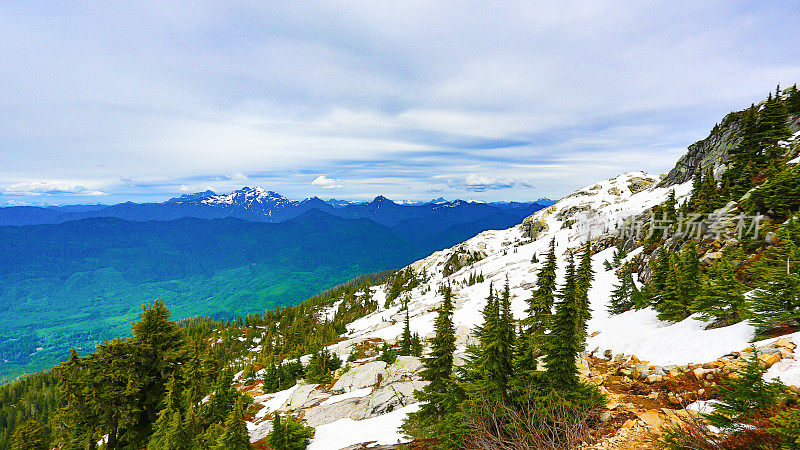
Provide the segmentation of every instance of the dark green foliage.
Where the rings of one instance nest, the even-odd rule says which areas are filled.
[[[738,322],[746,313],[745,309],[744,286],[734,275],[733,268],[726,258],[716,263],[709,271],[709,275],[702,287],[701,295],[697,296],[691,306],[691,311],[700,313],[700,317],[705,320],[718,320],[727,323]]]
[[[302,365],[299,361],[291,361],[278,364],[271,363],[266,369],[266,371],[262,378],[263,382],[263,393],[271,393],[287,389],[295,385],[297,380],[304,376],[304,369]]]
[[[752,314],[751,320],[761,331],[774,327],[789,325],[800,321],[800,249],[798,245],[800,241],[800,223],[793,220],[778,229],[776,235],[777,240],[776,244],[765,251],[763,257],[752,267],[752,273],[758,283],[758,288],[754,293],[749,304]]]
[[[587,335],[587,324],[591,317],[591,312],[589,296],[589,292],[594,276],[591,257],[592,256],[591,243],[587,241],[584,245],[580,264],[577,269],[576,274],[576,301],[578,340],[579,345],[583,348]]]
[[[522,370],[535,370],[535,357],[531,353],[543,346],[545,331],[549,328],[552,315],[552,309],[555,301],[556,281],[556,266],[555,243],[553,239],[544,264],[538,272],[536,284],[532,297],[528,300],[527,317],[523,319],[526,351],[523,353],[529,353],[524,358],[526,362],[521,363],[526,367]]]
[[[685,319],[689,314],[689,305],[687,299],[681,295],[681,287],[678,275],[680,270],[680,266],[674,258],[667,259],[667,275],[662,289],[659,293],[655,304],[655,308],[658,312],[659,320],[678,321]]]
[[[712,168],[709,168],[700,175],[699,190],[693,191],[689,201],[689,206],[694,212],[702,214],[708,213],[721,206],[721,198],[716,179],[713,172]],[[700,167],[697,171],[700,172]]]
[[[800,407],[785,410],[769,419],[775,426],[769,429],[769,432],[776,435],[781,439],[784,449],[789,449],[796,450],[800,449]]]
[[[245,419],[244,410],[244,401],[242,397],[238,398],[233,409],[225,421],[225,426],[224,430],[218,439],[216,448],[220,450],[247,450],[251,448],[250,441]],[[164,448],[175,448],[173,447],[161,447]]]
[[[341,367],[342,363],[341,359],[329,351],[325,347],[312,355],[311,359],[305,373],[305,378],[308,383],[325,383],[331,380],[333,371]]]
[[[177,324],[168,321],[169,311],[159,302],[145,309],[141,323],[136,324],[132,338],[106,342],[94,353],[82,358],[74,351],[69,361],[51,372],[31,375],[19,381],[0,386],[0,448],[8,448],[15,429],[31,417],[42,423],[46,442],[60,443],[67,448],[82,448],[97,440],[113,424],[118,424],[117,447],[130,445],[144,449],[153,434],[168,438],[180,430],[184,433],[186,448],[213,448],[224,430],[223,424],[241,395],[232,385],[231,364],[237,364],[237,371],[254,365],[267,367],[266,387],[286,389],[303,373],[300,363],[284,361],[292,354],[296,356],[315,352],[343,332],[346,324],[376,309],[377,305],[368,293],[369,285],[385,280],[388,273],[363,276],[320,294],[294,307],[273,310],[230,321],[217,321],[206,318],[183,319]],[[257,362],[238,363],[259,341],[262,349]],[[333,315],[322,316],[319,312],[339,301],[340,305]],[[177,400],[166,401],[169,390],[166,385],[173,379]],[[418,337],[411,336],[413,351],[421,351]],[[161,396],[140,394],[146,385]],[[156,406],[152,416],[146,413],[148,403]],[[174,405],[175,411],[162,409],[168,403]],[[50,424],[55,424],[54,437],[50,436]],[[162,412],[167,416],[158,423]],[[162,380],[163,386],[152,386]],[[54,415],[58,403],[61,407]]]
[[[410,329],[410,323],[408,307],[406,302],[405,307],[404,327],[401,339],[399,351],[401,355],[410,355],[412,352],[412,335]]]
[[[578,388],[578,374],[576,366],[577,355],[581,350],[580,334],[583,327],[581,320],[582,315],[579,309],[580,295],[575,265],[571,254],[568,260],[565,278],[565,282],[558,295],[558,301],[552,323],[552,330],[547,336],[546,354],[544,360],[546,367],[548,380],[554,388],[566,391],[573,391]]]
[[[16,429],[12,437],[12,441],[11,450],[46,450],[50,448],[43,429],[40,423],[34,419],[29,419]]]
[[[786,99],[786,105],[787,111],[791,114],[800,114],[800,90],[798,90],[796,84],[788,89],[788,95]]]
[[[213,423],[222,423],[227,417],[232,407],[241,395],[235,388],[233,384],[233,375],[230,368],[225,368],[219,372],[218,376],[211,390],[208,402],[204,406],[201,411],[201,417],[204,423],[208,424]]]
[[[485,280],[483,275],[482,272],[477,274],[475,272],[471,272],[466,280],[466,286],[470,286],[474,285],[478,283],[483,283]]]
[[[388,343],[384,342],[381,348],[381,352],[378,358],[378,360],[385,362],[390,365],[396,361],[398,355],[398,351],[391,347]]]
[[[54,373],[51,371],[32,374],[20,380],[0,386],[0,448],[9,448],[13,442],[12,437],[17,427],[26,423],[30,420],[36,420],[42,427],[42,432],[46,443],[49,442],[50,434],[48,424],[55,408],[55,387],[57,379]]]
[[[419,411],[409,414],[403,425],[403,430],[412,435],[428,438],[437,438],[449,422],[443,420],[446,414],[456,413],[458,405],[452,392],[454,387],[453,376],[453,353],[455,349],[455,330],[452,320],[453,309],[451,288],[446,285],[443,289],[443,300],[437,309],[437,317],[434,324],[435,334],[430,343],[431,350],[429,355],[424,358],[425,367],[421,373],[421,377],[430,383],[421,390],[415,391],[415,395],[421,402]]]
[[[690,240],[684,244],[681,252],[679,268],[679,293],[681,297],[686,304],[691,304],[700,292],[701,284],[701,268],[696,246],[694,241]]]
[[[767,213],[778,220],[785,220],[792,212],[796,212],[800,207],[800,169],[796,165],[786,166],[786,167],[774,176],[765,181],[762,185],[755,189],[745,203],[744,208],[751,209],[763,213]]]
[[[184,432],[177,389],[174,377],[167,383],[167,392],[162,409],[159,411],[157,419],[153,427],[153,433],[150,437],[147,444],[148,450],[172,449],[179,449],[186,448],[187,437]]]
[[[737,372],[738,376],[729,378],[719,383],[717,391],[717,398],[719,402],[714,405],[714,412],[704,415],[708,423],[719,428],[728,428],[737,423],[742,423],[753,417],[760,415],[769,415],[770,410],[775,407],[778,402],[778,395],[786,389],[781,383],[774,381],[764,381],[757,352],[753,351],[742,369]]]
[[[276,413],[272,423],[273,427],[267,437],[267,442],[273,450],[303,450],[307,448],[314,434],[313,428],[306,426],[290,417],[282,417]]]
[[[471,386],[467,388],[468,394],[472,396],[471,392],[479,392],[484,395],[502,398],[506,397],[512,370],[512,356],[514,333],[509,308],[509,291],[507,285],[499,299],[491,286],[486,305],[483,311],[483,323],[474,329],[474,334],[478,339],[478,345],[470,348],[469,360],[464,370]]]
[[[608,311],[612,314],[618,314],[630,310],[636,306],[634,292],[638,292],[630,268],[623,268],[618,276],[619,280],[611,294],[609,301]]]
[[[94,441],[107,434],[107,448],[122,446],[144,446],[148,440],[165,396],[167,381],[177,376],[181,366],[186,360],[184,336],[175,323],[169,321],[169,312],[161,301],[157,301],[143,307],[141,320],[133,325],[133,337],[127,340],[115,339],[99,345],[96,351],[83,358],[78,358],[74,352],[69,361],[58,367],[60,407],[57,416],[61,442],[77,444]],[[168,405],[175,406],[175,397],[169,399]]]
[[[477,252],[473,252],[466,250],[462,247],[461,247],[452,254],[445,263],[442,272],[444,276],[448,276],[456,272],[462,268],[470,265],[482,259],[482,255]]]
[[[665,288],[670,267],[669,258],[665,248],[659,247],[652,263],[652,272],[650,280],[648,284],[648,293],[655,296],[661,293]]]
[[[384,306],[385,308],[389,308],[398,297],[403,293],[409,291],[420,284],[421,280],[410,267],[405,269],[398,271],[390,277],[388,282],[389,287]]]

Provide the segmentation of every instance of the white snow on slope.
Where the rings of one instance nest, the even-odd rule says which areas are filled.
[[[400,297],[409,299],[410,329],[424,337],[432,336],[436,307],[441,300],[438,287],[448,283],[453,287],[454,317],[459,349],[463,349],[469,341],[472,329],[482,321],[481,313],[491,286],[501,290],[507,281],[511,293],[513,314],[518,318],[523,317],[541,263],[531,264],[531,258],[535,253],[542,261],[552,238],[555,242],[558,261],[557,275],[559,284],[563,281],[567,250],[579,247],[587,238],[617,231],[623,221],[663,202],[673,188],[680,203],[691,191],[691,182],[669,188],[652,188],[660,179],[640,172],[626,174],[589,186],[534,214],[532,218],[545,228],[532,243],[524,237],[521,227],[486,231],[456,246],[435,253],[410,265],[418,273],[427,273],[428,280]],[[613,271],[606,271],[603,262],[612,257],[613,249],[607,249],[593,256],[595,279],[590,294],[592,317],[588,324],[589,334],[597,333],[587,340],[587,351],[632,354],[655,365],[679,365],[709,362],[733,351],[740,351],[750,345],[755,329],[745,322],[727,327],[705,330],[706,323],[691,317],[678,323],[660,322],[651,308],[611,316],[606,310],[610,295],[617,280]],[[408,412],[415,410],[419,405],[412,405],[384,415],[359,421],[344,419],[318,427],[310,449],[333,449],[364,442],[376,441],[383,444],[392,444],[403,439],[397,429]],[[376,286],[373,295],[380,305],[378,310],[348,325],[347,339],[328,347],[345,359],[355,343],[376,338],[396,342],[402,333],[404,316],[399,301],[385,310],[386,286]],[[446,260],[461,249],[472,252],[486,252],[486,257],[446,277],[442,273]],[[800,385],[800,361],[786,359],[775,365],[767,375],[777,377],[789,384]],[[484,275],[486,281],[470,286],[462,283],[473,273]],[[364,394],[352,392],[329,398],[326,402],[341,401],[347,396]],[[799,333],[788,337],[800,345]],[[630,258],[642,249],[630,251]]]
[[[359,443],[374,442],[385,445],[406,441],[399,428],[408,413],[418,410],[420,404],[413,404],[373,418],[357,421],[347,418],[328,424],[320,426],[315,429],[315,436],[308,449],[313,450],[325,450],[338,449]]]

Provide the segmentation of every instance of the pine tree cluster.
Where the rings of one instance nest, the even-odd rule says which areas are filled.
[[[564,285],[557,291],[555,272],[556,268],[555,241],[551,243],[545,262],[538,274],[537,284],[524,321],[516,322],[511,312],[509,282],[498,292],[491,284],[483,312],[483,322],[473,332],[476,342],[468,348],[467,361],[459,368],[454,367],[455,333],[452,321],[452,294],[449,288],[443,290],[444,299],[438,309],[430,356],[426,358],[423,378],[431,383],[415,394],[423,402],[418,412],[410,414],[403,427],[406,432],[436,448],[461,448],[475,444],[488,433],[492,438],[529,446],[538,444],[533,435],[513,432],[503,424],[513,419],[502,411],[518,411],[530,421],[529,426],[551,426],[557,430],[564,424],[554,420],[553,412],[566,408],[578,415],[595,411],[603,402],[602,396],[594,389],[580,382],[576,363],[586,338],[586,324],[590,317],[588,295],[593,277],[590,244],[584,246],[577,265],[570,253]],[[564,432],[563,428],[552,436],[552,445],[563,444]],[[540,358],[546,367],[545,371],[537,371]]]

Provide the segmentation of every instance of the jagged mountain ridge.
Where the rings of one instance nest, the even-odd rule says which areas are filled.
[[[677,161],[675,166],[669,171],[662,181],[662,185],[669,186],[686,182],[693,177],[696,169],[700,166],[707,168],[712,167],[717,171],[728,161],[730,153],[741,141],[741,120],[747,109],[728,113],[720,123],[714,127],[707,137],[692,144],[688,148],[686,153]],[[797,134],[800,129],[800,114],[789,114],[788,125],[789,130],[797,139]],[[761,101],[755,108],[762,108],[766,101]]]
[[[209,191],[183,195],[161,203],[138,203],[128,202],[107,206],[45,208],[30,206],[20,206],[0,208],[0,225],[18,226],[59,223],[95,217],[112,217],[130,221],[171,220],[187,217],[206,219],[237,218],[252,221],[277,223],[292,219],[314,209],[336,216],[355,219],[366,218],[386,226],[393,226],[402,221],[436,216],[448,211],[447,215],[452,216],[454,212],[443,208],[457,210],[462,222],[471,222],[477,217],[485,216],[487,212],[509,215],[521,219],[547,205],[547,201],[523,203],[519,202],[506,202],[486,203],[459,200],[448,202],[432,202],[420,204],[398,204],[380,195],[370,202],[357,203],[341,202],[329,203],[317,197],[311,197],[300,201],[288,199],[276,192],[259,187],[245,187],[228,194],[219,194]]]

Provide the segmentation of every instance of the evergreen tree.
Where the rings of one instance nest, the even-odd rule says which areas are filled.
[[[693,210],[697,211],[700,207],[699,203],[701,202],[700,197],[702,192],[703,184],[703,171],[702,164],[698,164],[698,165],[695,169],[693,176],[692,192],[691,196],[689,200],[689,207]]]
[[[684,244],[681,252],[680,263],[679,294],[685,304],[691,304],[700,292],[701,277],[700,264],[697,248],[694,241],[690,240]]]
[[[780,94],[778,92],[774,98],[770,97],[759,114],[758,126],[758,135],[762,148],[766,148],[765,159],[769,162],[775,162],[782,154],[784,150],[776,144],[779,141],[787,138],[792,135],[787,126],[788,116],[788,112],[784,103],[780,98]]]
[[[619,314],[634,308],[634,302],[632,297],[635,286],[631,270],[628,268],[623,268],[618,275],[618,283],[615,285],[610,297],[608,310],[610,314]]]
[[[139,401],[133,410],[137,411],[132,432],[137,434],[137,440],[144,443],[151,431],[151,426],[156,420],[158,411],[165,394],[167,381],[177,375],[175,371],[186,363],[187,355],[183,333],[178,327],[176,323],[169,320],[171,314],[162,301],[159,299],[143,306],[141,319],[132,326],[133,335],[130,339],[131,350],[130,363],[135,381],[131,384],[137,386],[138,390],[135,394]]]
[[[410,329],[410,323],[408,305],[406,301],[405,306],[405,310],[404,327],[401,340],[400,349],[400,355],[412,355],[412,335]]]
[[[470,357],[467,371],[472,372],[466,377],[475,383],[470,389],[479,391],[484,395],[505,399],[512,370],[512,357],[514,333],[511,321],[509,290],[507,284],[500,299],[496,296],[491,284],[486,306],[483,311],[483,323],[475,329],[474,334],[480,342],[477,346],[470,348]]]
[[[708,423],[718,428],[729,429],[735,424],[745,422],[751,418],[766,414],[775,407],[778,399],[778,394],[786,388],[778,382],[764,381],[757,352],[753,351],[742,369],[738,371],[738,375],[727,379],[719,383],[717,391],[717,398],[719,402],[715,404],[713,413],[704,415]]]
[[[420,357],[423,352],[423,346],[422,341],[419,335],[415,332],[412,337],[411,346],[413,356]]]
[[[677,212],[676,208],[677,206],[677,202],[674,189],[670,191],[667,199],[664,204],[662,208],[667,219],[671,223],[675,223],[677,219]]]
[[[757,122],[755,105],[751,105],[742,115],[739,132],[741,139],[735,148],[730,150],[731,160],[732,158],[730,176],[737,177],[742,169],[748,165],[753,165],[760,166],[762,161],[761,153],[761,148],[759,142]]]
[[[677,265],[674,258],[669,258],[667,264],[668,269],[664,286],[659,295],[655,307],[658,312],[658,319],[668,321],[679,321],[684,319],[689,315],[688,304],[681,295],[679,281],[677,275]]]
[[[800,225],[797,221],[791,220],[777,231],[777,243],[764,252],[763,256],[753,268],[758,286],[749,304],[752,314],[751,320],[762,331],[775,327],[783,326],[800,320],[800,249],[797,244],[800,239]]]
[[[769,429],[769,432],[778,436],[782,441],[784,449],[800,449],[800,408],[796,407],[781,412],[769,420],[776,426]]]
[[[220,450],[247,450],[251,448],[249,434],[247,429],[244,411],[244,398],[240,396],[237,400],[233,409],[225,422],[225,427],[223,432],[219,437],[217,441],[217,448]]]
[[[577,323],[579,345],[583,348],[587,335],[587,330],[588,322],[591,317],[591,312],[589,296],[589,292],[594,276],[591,259],[592,253],[591,248],[591,244],[588,240],[584,245],[580,266],[576,270],[577,284],[577,300],[576,304],[578,316]]]
[[[469,378],[478,383],[483,395],[496,395],[504,392],[506,374],[503,369],[503,358],[502,337],[499,300],[496,296],[492,285],[490,284],[489,293],[482,314],[483,322],[476,327],[473,334],[478,338],[479,344],[469,349]]]
[[[733,269],[727,259],[723,259],[711,268],[709,276],[703,286],[701,294],[697,296],[691,306],[691,311],[699,313],[704,320],[721,320],[731,323],[740,320],[745,311],[745,299],[743,295],[744,287],[742,283],[738,281],[734,275]]]
[[[617,244],[614,251],[612,258],[612,268],[618,268],[622,264],[622,260],[628,255],[621,244]]]
[[[800,114],[800,90],[798,90],[796,84],[790,89],[789,94],[785,101],[786,103],[787,112],[794,115]]]
[[[332,379],[332,371],[333,371],[341,367],[342,361],[337,356],[333,354],[325,348],[324,348],[313,354],[307,367],[305,373],[305,380],[311,383],[326,383]]]
[[[272,449],[277,450],[303,450],[307,448],[314,434],[313,428],[305,426],[301,423],[287,416],[283,418],[276,412],[272,423],[273,427],[267,437],[267,442]]]
[[[572,254],[569,254],[564,284],[559,294],[551,332],[548,336],[547,352],[544,359],[546,365],[547,377],[553,387],[562,391],[575,391],[578,387],[578,373],[576,365],[577,355],[581,351],[580,338],[580,331],[582,327],[580,320],[578,283],[575,265]]]
[[[514,348],[516,337],[514,327],[514,319],[511,311],[510,298],[510,290],[508,278],[507,277],[501,297],[500,304],[499,336],[500,342],[501,358],[499,366],[502,373],[500,380],[501,392],[506,393],[509,380],[512,376],[514,353]]]
[[[381,348],[381,352],[378,358],[379,361],[383,361],[389,365],[394,364],[398,356],[398,352],[389,345],[388,343],[384,342]]]
[[[552,315],[552,309],[555,301],[556,281],[556,267],[555,240],[553,239],[550,244],[549,250],[544,264],[537,274],[536,286],[532,296],[528,301],[528,308],[526,309],[527,317],[523,322],[528,326],[526,333],[533,336],[533,345],[540,346],[545,332],[548,328],[550,319]]]
[[[736,202],[754,186],[755,171],[752,163],[747,163],[738,174],[738,176],[729,188],[729,197]]]
[[[182,425],[182,429],[186,437],[186,447],[190,449],[195,449],[201,447],[199,439],[202,431],[200,425],[195,406],[191,403],[189,403],[187,398],[187,403],[185,406],[185,417]]]
[[[453,353],[455,349],[455,330],[452,319],[453,309],[451,288],[447,286],[442,289],[444,298],[437,310],[437,317],[434,323],[434,336],[430,342],[431,350],[429,355],[424,358],[424,368],[421,373],[422,379],[430,383],[420,390],[415,391],[415,396],[420,402],[420,409],[416,412],[409,414],[403,426],[407,432],[425,437],[436,437],[444,415],[457,411],[457,403],[452,395],[453,383]]]
[[[186,443],[186,438],[181,417],[181,413],[178,407],[178,394],[176,390],[175,378],[171,378],[167,384],[167,394],[164,401],[164,405],[158,414],[158,417],[154,425],[154,430],[148,441],[147,446],[147,450],[173,449],[177,450],[187,448]]]
[[[654,260],[652,263],[652,272],[649,285],[650,293],[657,297],[664,291],[666,284],[668,274],[670,270],[669,257],[664,247],[659,247]]]
[[[50,448],[44,435],[43,429],[40,423],[33,419],[29,419],[15,429],[12,438],[11,450],[46,450]]]

